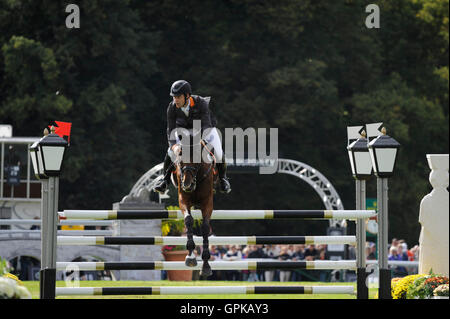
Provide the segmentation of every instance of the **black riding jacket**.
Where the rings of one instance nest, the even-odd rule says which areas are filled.
[[[193,129],[193,120],[201,120],[201,129],[202,131],[208,128],[215,127],[217,123],[216,119],[214,115],[209,108],[210,102],[210,97],[203,97],[196,95],[191,95],[190,100],[191,98],[190,105],[189,116],[186,116],[185,114],[181,109],[176,107],[176,105],[173,101],[169,103],[167,110],[167,135],[169,146],[176,144],[176,140],[170,138],[170,134],[173,129],[180,127],[187,129]]]

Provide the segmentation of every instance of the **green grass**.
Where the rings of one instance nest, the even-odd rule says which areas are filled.
[[[311,282],[255,282],[221,281],[197,281],[183,282],[163,280],[164,281],[80,281],[80,287],[112,287],[163,286],[233,286],[237,285],[248,286],[252,285],[263,286],[307,286],[330,285],[353,285],[356,292],[356,283],[352,282],[351,283],[339,282],[335,283]],[[256,295],[236,294],[218,294],[216,295],[155,295],[105,296],[58,296],[57,299],[356,299],[356,295],[342,294],[260,294]],[[39,281],[24,281],[23,283],[31,293],[34,300],[39,298]],[[373,299],[377,291],[377,288],[369,288],[369,298]],[[57,281],[56,287],[65,287],[65,281]]]

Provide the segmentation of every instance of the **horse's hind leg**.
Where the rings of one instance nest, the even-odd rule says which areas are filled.
[[[200,274],[203,277],[208,277],[212,275],[212,271],[208,261],[210,259],[209,244],[209,240],[208,238],[210,233],[210,229],[209,218],[204,218],[202,223],[202,227],[203,245],[203,250],[202,255],[203,265]]]
[[[194,220],[190,212],[185,212],[185,216],[184,220],[187,231],[187,243],[186,247],[189,252],[189,253],[188,257],[187,255],[185,261],[185,265],[189,267],[195,267],[197,264],[196,258],[193,252],[195,248],[195,243],[193,239],[193,230]]]

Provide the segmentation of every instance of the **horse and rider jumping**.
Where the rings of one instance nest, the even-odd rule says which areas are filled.
[[[195,267],[197,263],[194,253],[195,245],[193,238],[193,230],[194,220],[191,214],[191,207],[199,207],[202,213],[202,224],[201,229],[203,240],[203,249],[202,254],[203,266],[200,274],[204,277],[210,276],[212,272],[208,262],[210,257],[208,237],[211,232],[210,220],[213,209],[213,198],[215,182],[215,169],[217,169],[221,193],[227,193],[231,192],[231,186],[227,178],[225,158],[222,148],[221,141],[216,128],[217,121],[209,107],[211,98],[192,95],[191,85],[186,80],[178,80],[172,84],[170,91],[173,100],[169,104],[167,111],[167,135],[169,146],[164,161],[163,172],[164,178],[155,186],[154,190],[161,193],[166,191],[171,182],[171,174],[175,173],[178,192],[179,206],[184,215],[184,221],[187,232],[187,248],[189,252],[184,263],[190,267]],[[204,137],[196,144],[182,142],[187,138],[179,140],[179,132],[184,130],[192,133],[188,141],[192,141],[192,135],[199,134]],[[207,151],[206,161],[203,155],[200,162],[193,160],[195,152],[203,153]],[[194,121],[200,121],[201,127],[201,132],[194,132]],[[187,156],[183,156],[183,152],[191,154]]]

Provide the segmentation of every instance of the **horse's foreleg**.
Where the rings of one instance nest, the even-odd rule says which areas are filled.
[[[204,218],[202,223],[202,227],[203,247],[202,256],[203,264],[201,272],[201,276],[208,277],[212,275],[212,271],[208,261],[210,259],[209,244],[209,240],[208,238],[210,233],[210,229],[209,218]]]
[[[195,267],[197,264],[196,258],[193,252],[195,248],[195,243],[193,239],[193,230],[194,220],[190,212],[184,212],[185,218],[184,216],[184,221],[187,231],[187,242],[186,247],[189,252],[188,256],[186,256],[185,262],[186,266],[193,267]]]

